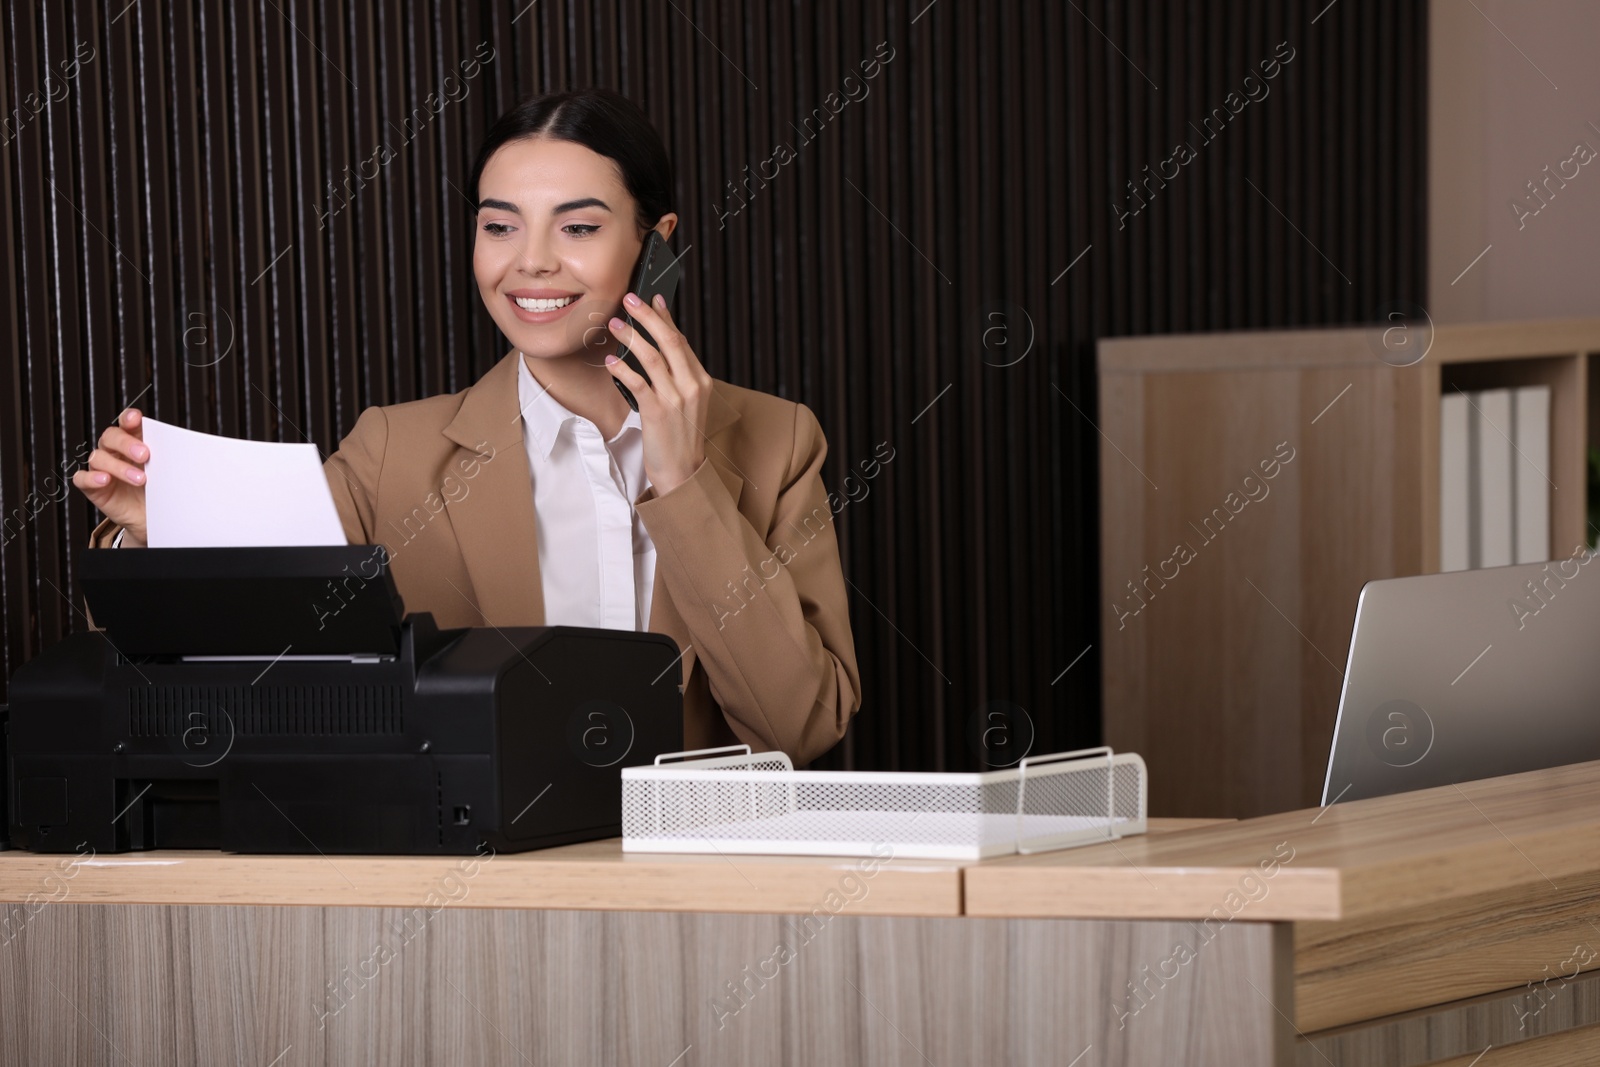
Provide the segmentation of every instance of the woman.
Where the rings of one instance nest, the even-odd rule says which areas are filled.
[[[672,170],[663,144],[641,109],[612,91],[586,90],[525,100],[499,118],[482,145],[468,188],[476,210],[474,272],[482,301],[513,348],[475,384],[461,392],[365,410],[324,467],[349,542],[383,544],[408,611],[430,611],[442,627],[581,625],[666,632],[680,645],[687,748],[745,742],[807,763],[837,743],[859,705],[860,686],[832,512],[820,475],[827,441],[808,407],[710,378],[664,305],[644,306],[626,289],[649,230],[669,238],[679,217],[671,210]],[[92,547],[145,545],[144,462],[140,411],[129,408],[105,434],[73,482],[107,517],[92,534]],[[659,346],[649,345],[617,317],[623,302]],[[640,358],[649,382],[614,355],[620,341]],[[633,412],[614,383],[621,381],[638,401]]]

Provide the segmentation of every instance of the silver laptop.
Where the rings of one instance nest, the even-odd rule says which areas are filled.
[[[1360,595],[1323,794],[1323,805],[1562,765],[1600,759],[1600,555],[1563,560],[1367,582]]]

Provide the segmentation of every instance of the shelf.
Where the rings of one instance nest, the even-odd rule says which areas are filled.
[[[1150,814],[1253,816],[1311,805],[1320,794],[1357,600],[1368,580],[1436,572],[1439,567],[1439,404],[1442,391],[1541,383],[1551,385],[1552,542],[1556,546],[1582,543],[1586,527],[1587,447],[1600,444],[1600,398],[1589,371],[1600,354],[1600,319],[1439,325],[1422,361],[1404,368],[1385,363],[1382,328],[1244,332],[1108,339],[1098,344],[1100,430],[1116,447],[1102,447],[1100,465],[1103,716],[1105,743],[1144,755],[1150,768]],[[1279,449],[1294,453],[1269,482],[1258,475]],[[1220,532],[1196,529],[1208,514]]]

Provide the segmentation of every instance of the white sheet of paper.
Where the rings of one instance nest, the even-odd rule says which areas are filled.
[[[343,545],[347,543],[317,450],[313,444],[248,441],[193,431],[146,417],[142,420],[143,440],[151,452],[145,465],[147,534],[149,547],[239,547]]]

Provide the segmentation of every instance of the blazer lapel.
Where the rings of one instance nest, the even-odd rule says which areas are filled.
[[[544,610],[530,472],[517,402],[517,352],[512,351],[467,391],[457,415],[442,433],[462,447],[458,459],[477,458],[481,465],[465,497],[445,502],[479,607],[487,625],[534,626],[544,625]]]
[[[465,497],[445,504],[486,624],[544,626],[544,608],[531,480],[521,414],[517,405],[518,352],[512,351],[467,391],[457,415],[442,433],[461,447],[457,461],[479,461],[479,472]],[[745,483],[725,441],[717,438],[742,416],[716,379],[707,418],[707,458],[737,506]],[[682,647],[689,645],[688,628],[669,599],[659,565],[653,583],[650,631],[670,634]],[[685,680],[695,656],[691,648],[682,661]]]

